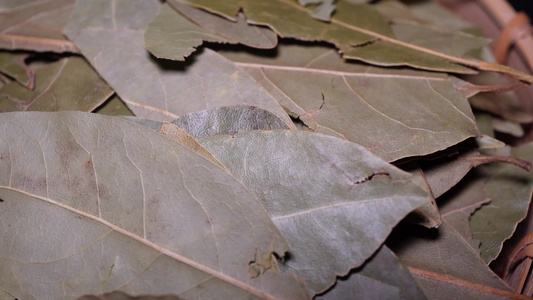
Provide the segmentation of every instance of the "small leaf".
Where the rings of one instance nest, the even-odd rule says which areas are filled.
[[[35,90],[29,90],[16,82],[10,82],[0,89],[0,109],[4,111],[23,111],[27,110],[38,111],[47,111],[76,110],[90,112],[100,105],[114,93],[111,89],[98,75],[82,57],[67,57],[38,69],[35,74],[36,82]]]
[[[165,4],[161,8],[157,15],[148,26],[144,35],[144,45],[148,51],[158,58],[162,58],[182,61],[194,51],[197,46],[201,45],[204,41],[211,42],[222,42],[229,43],[233,41],[215,32],[205,29],[194,23],[172,9],[169,5]]]
[[[201,139],[200,143],[225,165],[232,174],[260,198],[271,217],[291,246],[291,258],[286,261],[286,268],[294,271],[306,281],[313,294],[323,292],[335,282],[336,275],[346,275],[350,269],[359,266],[380,247],[394,226],[410,212],[428,200],[428,194],[412,181],[412,176],[387,163],[358,145],[333,137],[309,132],[280,130],[276,131],[251,131],[231,136],[213,136]]]
[[[0,5],[0,49],[16,50],[20,49],[41,52],[77,52],[76,47],[62,35],[62,30],[70,16],[75,0],[46,0],[42,1],[32,0],[27,1],[3,1]]]
[[[422,186],[432,195],[431,201],[418,208],[409,217],[409,221],[429,228],[438,227],[441,223],[441,214],[435,200],[460,182],[467,173],[473,168],[483,164],[498,162],[506,162],[525,169],[531,168],[531,163],[515,158],[498,155],[483,155],[476,151],[472,150],[460,154],[427,161],[420,161],[417,163],[411,163],[407,165],[402,165],[402,168],[411,172]]]

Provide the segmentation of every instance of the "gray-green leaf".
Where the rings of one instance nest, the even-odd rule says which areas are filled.
[[[271,217],[291,246],[291,259],[286,261],[286,269],[294,270],[300,276],[304,278],[313,294],[324,291],[335,282],[336,275],[345,275],[353,268],[359,266],[380,247],[394,226],[410,212],[428,200],[428,194],[412,181],[411,175],[389,164],[360,146],[338,138],[310,132],[280,130],[276,131],[251,131],[231,136],[213,136],[201,139],[200,143],[225,165],[232,174],[260,198]]]

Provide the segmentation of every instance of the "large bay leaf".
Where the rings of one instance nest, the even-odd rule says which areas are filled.
[[[35,74],[36,85],[34,90],[30,90],[16,82],[10,82],[0,89],[0,109],[4,111],[21,111],[25,110],[42,111],[76,110],[89,112],[93,110],[101,104],[113,94],[113,90],[107,85],[83,58],[79,57],[67,57],[38,69]]]
[[[401,263],[391,250],[383,245],[364,265],[357,269],[352,271],[348,277],[338,279],[334,287],[322,295],[317,296],[315,299],[325,300],[358,299],[400,299],[404,300],[427,299],[422,292],[405,264]]]
[[[256,298],[298,299],[307,297],[304,286],[290,274],[279,272],[274,254],[282,255],[289,247],[256,197],[225,171],[183,146],[151,130],[120,118],[75,112],[49,113],[20,112],[1,114],[2,142],[0,146],[0,200],[2,230],[0,234],[0,286],[20,299],[73,297],[119,290],[132,294],[172,293],[184,298],[227,299]]]
[[[525,218],[532,197],[533,187],[533,173],[528,173],[511,165],[498,164],[485,167],[489,178],[486,184],[487,195],[491,199],[491,203],[483,207],[473,215],[470,221],[474,238],[481,240],[481,256],[486,263],[490,262],[500,253],[503,242],[511,236],[515,230],[518,222]],[[511,150],[511,155],[531,161],[533,161],[533,142]]]
[[[208,49],[195,56],[186,63],[156,60],[144,49],[143,42],[144,30],[147,25],[156,15],[161,5],[157,0],[134,0],[130,1],[77,1],[72,20],[64,31],[105,80],[110,84],[120,97],[136,115],[143,118],[164,121],[171,121],[186,113],[225,106],[240,105],[252,105],[269,111],[281,118],[291,127],[292,122],[277,102],[245,73],[224,58]]]
[[[350,269],[359,266],[380,247],[394,226],[411,211],[428,200],[428,195],[413,181],[411,175],[389,164],[360,146],[338,138],[310,132],[280,130],[276,131],[251,131],[231,136],[212,136],[201,139],[200,143],[225,165],[232,174],[260,198],[271,217],[291,246],[291,258],[286,261],[286,267],[305,279],[310,290],[314,293],[323,292],[334,283],[336,275],[346,275]]]
[[[445,220],[438,229],[426,230],[419,230],[422,228],[402,227],[394,233],[388,244],[401,261],[406,264],[426,296],[430,299],[517,299],[521,297],[516,294],[495,274],[489,268],[480,258],[474,249]]]
[[[12,50],[19,49],[29,50],[43,52],[47,51],[58,52],[77,52],[76,47],[62,35],[62,30],[69,18],[73,8],[74,0],[30,0],[28,1],[2,1],[0,4],[0,48]]]
[[[361,60],[372,64],[386,66],[413,66],[418,68],[461,73],[472,73],[471,69],[464,66],[485,70],[510,74],[526,82],[533,82],[533,76],[502,65],[467,59],[417,45],[395,38],[386,20],[378,11],[367,5],[358,5],[343,1],[337,2],[337,11],[329,24],[309,17],[310,10],[305,8],[290,0],[255,1],[250,0],[213,1],[205,0],[179,0],[224,16],[233,19],[239,10],[243,11],[250,23],[266,25],[270,27],[281,36],[295,38],[307,41],[326,41],[335,45],[346,58]]]
[[[180,11],[184,16],[172,9],[167,5],[163,6],[158,14],[153,21],[149,24],[145,33],[145,46],[151,53],[160,58],[166,58],[176,60],[184,60],[184,58],[194,51],[197,46],[201,45],[204,41],[222,43],[239,43],[258,48],[272,48],[276,46],[277,42],[277,35],[266,27],[254,26],[247,23],[242,14],[239,14],[236,23],[204,11],[175,1],[171,1],[172,6]]]
[[[277,49],[279,56],[264,58],[237,52],[224,52],[225,55],[250,74],[277,99],[280,104],[314,131],[344,138],[361,145],[385,159],[390,161],[410,156],[426,155],[449,147],[478,134],[471,109],[466,98],[461,95],[447,77],[434,76],[412,71],[404,74],[398,70],[391,71],[355,64],[344,63],[336,55],[334,50],[323,47],[313,48],[290,45],[284,47],[280,45]]]
[[[30,89],[34,89],[34,70],[27,66],[24,59],[28,58],[29,54],[25,53],[16,53],[4,51],[0,51],[0,72],[11,77],[21,84],[25,86]]]

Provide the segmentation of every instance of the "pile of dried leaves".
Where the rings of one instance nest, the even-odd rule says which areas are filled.
[[[109,293],[106,297],[133,295],[171,295],[167,299],[306,299],[501,299],[519,296],[488,267],[527,212],[533,181],[528,160],[533,160],[533,142],[511,147],[495,137],[524,136],[524,124],[532,123],[533,115],[524,110],[510,89],[533,82],[533,76],[488,61],[487,40],[479,36],[480,30],[451,16],[429,0],[406,4],[396,0],[304,0],[166,0],[5,0],[0,2],[0,110],[0,239],[0,299],[62,299]]]

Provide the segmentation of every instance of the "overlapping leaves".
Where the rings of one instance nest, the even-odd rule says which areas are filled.
[[[46,110],[78,110],[113,115],[137,115],[128,119],[70,112],[56,113],[17,112],[0,114],[0,222],[4,229],[0,235],[0,297],[32,298],[34,294],[47,297],[124,298],[139,295],[187,298],[336,299],[367,297],[404,299],[517,297],[487,266],[520,221],[530,202],[531,178],[512,165],[493,165],[466,176],[470,169],[492,161],[511,162],[527,169],[530,165],[507,155],[530,159],[531,145],[513,149],[503,146],[494,130],[525,138],[527,134],[520,125],[533,120],[513,96],[486,93],[519,85],[484,80],[482,76],[455,78],[443,72],[476,74],[476,69],[506,73],[528,83],[532,76],[498,65],[477,61],[487,41],[475,35],[477,31],[425,2],[404,4],[394,0],[297,1],[287,0],[255,1],[159,0],[48,0],[1,3],[0,48],[38,51],[77,52],[81,55],[5,51],[0,54],[0,99],[3,111]],[[499,116],[472,112],[471,105]],[[394,227],[406,217],[413,224]]]

